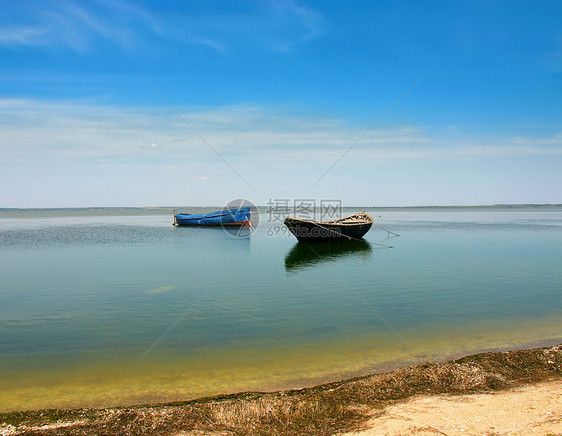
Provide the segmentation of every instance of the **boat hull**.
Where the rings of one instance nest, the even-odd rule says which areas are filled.
[[[361,239],[370,229],[373,223],[349,224],[334,224],[301,220],[288,217],[284,223],[292,234],[301,242],[324,241],[328,241],[342,239],[352,240]]]
[[[194,214],[174,213],[174,225],[179,226],[223,226],[234,227],[249,226],[250,222],[250,207],[243,207],[245,208],[233,209],[227,209],[222,211],[218,211],[206,214]]]

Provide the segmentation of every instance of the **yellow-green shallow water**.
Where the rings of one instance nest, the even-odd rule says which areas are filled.
[[[168,362],[115,361],[110,367],[106,362],[88,362],[75,367],[35,371],[24,378],[6,379],[0,395],[1,411],[23,410],[47,408],[103,407],[186,400],[211,395],[250,391],[268,391],[311,386],[324,382],[389,370],[403,366],[428,361],[440,361],[482,351],[517,348],[541,344],[553,344],[562,342],[562,317],[540,321],[521,321],[516,328],[489,323],[474,327],[470,332],[452,331],[427,337],[407,331],[408,344],[416,354],[391,334],[383,338],[373,338],[366,332],[359,333],[357,337],[340,342],[322,343],[294,349],[265,350],[253,348],[219,349],[206,350],[204,354],[188,359],[178,359]]]

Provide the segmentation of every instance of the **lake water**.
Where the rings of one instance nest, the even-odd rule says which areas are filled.
[[[173,228],[171,214],[156,210],[32,211],[0,211],[0,411],[53,407],[95,407],[188,399],[206,395],[251,390],[270,390],[304,386],[431,360],[440,360],[486,350],[561,343],[562,336],[562,208],[493,208],[485,209],[366,209],[381,226],[401,235],[397,238],[374,226],[361,243],[300,246],[262,211],[260,225],[250,237],[235,237],[219,228]]]

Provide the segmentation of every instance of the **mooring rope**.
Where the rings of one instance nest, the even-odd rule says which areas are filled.
[[[315,225],[330,232],[338,233],[336,234],[341,237],[342,236],[348,238],[348,240],[361,241],[359,242],[365,241],[365,239],[361,239],[342,234],[342,233],[332,229],[327,228],[318,223],[314,222],[311,222]],[[393,247],[389,245],[366,241],[366,242],[386,248],[393,248]],[[391,233],[393,232],[388,232]]]
[[[400,236],[399,234],[392,232],[377,224],[373,222],[374,225],[379,228],[383,230],[384,231],[385,231],[389,234],[391,234],[395,236]]]

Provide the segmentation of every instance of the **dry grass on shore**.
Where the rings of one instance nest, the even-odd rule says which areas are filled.
[[[204,434],[227,435],[265,435],[274,434],[297,435],[329,435],[361,428],[374,408],[381,409],[390,404],[421,394],[465,394],[507,389],[525,384],[562,379],[562,344],[558,346],[514,351],[485,353],[439,364],[431,363],[407,367],[383,374],[374,375],[297,390],[269,393],[248,393],[199,399],[188,402],[102,409],[50,410],[4,413],[0,415],[0,435],[200,435]]]

